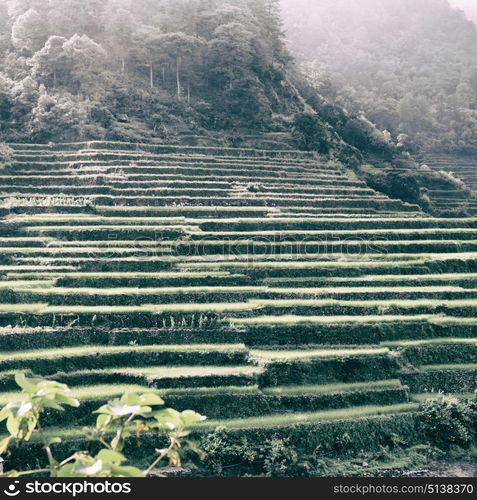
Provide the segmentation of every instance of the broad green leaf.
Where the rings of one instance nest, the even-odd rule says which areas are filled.
[[[6,426],[11,435],[16,436],[17,436],[20,428],[20,419],[13,415],[11,415],[7,420]]]
[[[17,412],[17,416],[22,417],[26,415],[32,408],[32,404],[29,402],[22,402]]]
[[[182,427],[182,420],[178,411],[169,408],[156,412],[154,415],[155,420],[157,421],[160,427],[166,430],[171,431],[176,429]]]
[[[140,405],[134,405],[130,406],[125,404],[121,404],[115,403],[114,405],[110,405],[110,410],[112,415],[117,416],[125,416],[135,414],[141,409]]]
[[[102,460],[103,463],[105,463],[120,464],[122,463],[127,459],[120,453],[112,450],[104,449],[98,453],[97,458],[97,459]]]
[[[110,425],[109,424],[111,420],[111,416],[108,414],[100,414],[97,418],[96,423],[96,427],[100,429],[108,425]]]
[[[11,414],[15,416],[21,417],[25,415],[32,409],[32,405],[30,402],[26,401],[21,401],[19,402],[14,402],[8,403],[6,407],[10,410]]]
[[[103,461],[98,459],[93,461],[94,462],[90,464],[85,461],[81,461],[79,465],[75,465],[74,469],[76,473],[81,474],[88,476],[94,476],[103,470]]]
[[[7,407],[9,406],[4,406],[0,412],[0,422],[4,420],[10,416],[11,414],[11,410]]]
[[[39,380],[37,379],[27,379],[27,378],[24,373],[18,373],[16,374],[15,375],[15,381],[19,387],[29,394],[33,394],[34,393],[38,390],[38,386],[36,382]]]
[[[111,415],[112,414],[110,408],[109,404],[104,404],[106,405],[103,405],[99,408],[96,410],[92,412],[94,413],[100,414]]]
[[[72,463],[68,463],[60,468],[57,474],[58,477],[65,477],[69,478],[76,477],[82,477],[74,472],[74,464]]]
[[[22,473],[16,470],[11,470],[4,474],[4,477],[20,477]]]
[[[131,466],[112,466],[111,468],[111,472],[113,477],[145,477],[143,472],[139,469],[135,467]]]
[[[120,400],[120,401],[126,405],[139,405],[140,401],[139,395],[133,392],[129,392],[124,394],[123,395]]]
[[[185,410],[180,413],[180,417],[185,427],[187,427],[191,425],[196,424],[206,419],[207,418],[191,410]]]
[[[0,441],[0,455],[2,455],[7,452],[10,442],[10,440],[13,438],[10,436]]]
[[[145,393],[147,394],[142,394],[139,399],[139,403],[142,405],[155,406],[164,405],[164,401],[159,395],[152,393]]]
[[[44,408],[48,408],[55,409],[59,411],[64,411],[64,408],[58,404],[55,400],[46,398],[42,400],[42,407]]]
[[[61,403],[74,407],[78,407],[81,405],[80,404],[79,400],[63,394],[60,393],[56,395],[56,400]]]

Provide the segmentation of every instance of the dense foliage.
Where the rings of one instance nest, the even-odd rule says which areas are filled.
[[[272,477],[311,476],[331,477],[340,476],[369,476],[379,472],[381,468],[389,473],[393,471],[386,462],[393,464],[396,474],[401,474],[406,467],[425,466],[427,471],[431,460],[444,457],[451,458],[452,453],[471,448],[476,445],[477,425],[477,399],[458,398],[441,394],[423,401],[416,413],[397,416],[378,422],[374,419],[358,419],[330,425],[318,424],[311,432],[310,427],[297,425],[293,428],[266,430],[258,429],[247,435],[219,427],[203,441],[206,467],[215,475],[222,476],[249,473]],[[407,457],[402,463],[398,458],[404,452]],[[372,444],[363,445],[368,438]]]
[[[106,1],[52,0],[0,0],[0,118],[0,139],[37,141],[89,139],[141,139],[151,137],[167,138],[179,134],[202,134],[206,131],[226,131],[231,135],[272,131],[292,132],[297,146],[326,153],[331,149],[342,149],[346,141],[358,149],[389,150],[386,137],[361,116],[347,113],[319,93],[312,78],[303,77],[286,47],[277,0],[110,0]],[[355,154],[345,147],[347,160]]]
[[[52,477],[147,477],[164,459],[173,467],[181,466],[181,450],[188,446],[201,457],[203,453],[190,441],[183,441],[190,433],[189,427],[197,424],[206,418],[193,411],[189,410],[179,412],[170,408],[163,408],[164,402],[158,394],[153,392],[139,394],[132,392],[123,394],[121,398],[111,400],[96,410],[96,426],[92,429],[84,428],[83,433],[90,441],[99,443],[100,449],[94,457],[89,451],[78,451],[63,460],[56,459],[53,452],[54,445],[61,443],[63,439],[46,432],[42,427],[42,418],[47,410],[64,411],[64,406],[79,407],[80,401],[71,396],[71,391],[66,385],[54,381],[36,378],[28,378],[21,372],[15,375],[16,382],[22,390],[18,400],[8,403],[0,412],[0,422],[6,421],[6,427],[9,435],[0,442],[0,454],[5,455],[14,444],[18,447],[36,438],[42,443],[49,466],[41,469],[21,471],[11,470],[1,476],[16,477],[27,475],[37,475],[46,473]],[[124,464],[127,460],[124,450],[127,440],[134,436],[139,441],[141,434],[146,432],[162,434],[165,438],[165,448],[156,451],[157,455],[144,472],[136,467]]]
[[[457,80],[467,75],[468,87],[459,86],[463,102],[477,103],[472,97],[477,67],[464,42],[472,43],[477,30],[440,0],[432,22],[442,21],[441,29],[465,27],[456,43],[426,36],[433,48],[409,55],[401,46],[416,42],[406,31],[399,41],[385,44],[374,30],[369,38],[358,29],[348,52],[342,50],[340,34],[351,21],[342,13],[371,9],[372,0],[340,8],[340,22],[325,30],[315,30],[315,13],[324,21],[337,12],[325,2],[296,11],[310,16],[305,23],[306,50],[333,68],[334,84],[310,67],[300,70],[289,53],[282,30],[278,0],[0,0],[0,140],[7,142],[56,142],[89,139],[138,140],[158,138],[168,143],[173,136],[187,137],[194,143],[207,134],[224,138],[231,145],[241,145],[243,136],[255,137],[267,131],[283,133],[285,145],[327,154],[355,169],[372,186],[387,194],[428,208],[423,191],[429,185],[427,172],[415,179],[418,165],[401,153],[414,150],[414,143],[438,143],[456,147],[477,147],[477,110],[450,108],[447,103],[457,101],[435,95],[444,88],[450,93]],[[387,162],[391,167],[405,156],[408,175],[395,177],[379,167]],[[455,52],[454,69],[436,82],[432,72],[443,60],[447,63]],[[392,29],[402,29],[401,18],[409,0],[404,0],[402,9],[385,18]],[[367,29],[391,8],[387,3],[362,25]],[[358,168],[365,160],[377,165],[380,171],[367,172]],[[366,64],[354,56],[360,43],[368,55]],[[398,58],[387,55],[392,49],[406,55],[396,70]],[[412,99],[427,100],[426,109],[421,109]],[[439,115],[430,118],[439,102],[444,103]],[[384,102],[381,95],[385,87],[392,96]],[[420,67],[418,81],[410,63]],[[0,161],[4,165],[8,164],[8,150]],[[379,64],[388,64],[381,72]],[[365,84],[374,86],[369,92]]]
[[[420,146],[459,151],[477,150],[477,27],[460,11],[452,9],[447,0],[324,0],[317,2],[306,0],[282,0],[284,17],[288,34],[297,53],[314,62],[308,69],[320,86],[322,93],[355,114],[362,110],[379,129],[389,131],[395,140],[401,132],[408,134],[413,142]]]
[[[175,132],[199,132],[204,129],[230,129],[243,126],[259,129],[270,127],[273,116],[288,115],[301,107],[295,86],[288,82],[287,69],[291,61],[283,42],[279,15],[275,0],[47,0],[0,0],[0,133],[5,138],[42,140],[76,138],[135,138],[153,135],[162,137]]]

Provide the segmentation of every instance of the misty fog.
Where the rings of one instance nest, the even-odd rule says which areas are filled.
[[[403,132],[410,134],[415,142],[424,147],[465,148],[477,146],[477,27],[467,19],[476,13],[477,0],[452,0],[452,4],[466,9],[466,14],[452,7],[447,0],[300,0],[281,0],[286,35],[292,51],[307,67],[305,71],[331,100],[354,112],[362,112],[382,130],[388,130],[393,136]]]

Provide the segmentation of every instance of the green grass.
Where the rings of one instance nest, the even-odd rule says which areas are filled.
[[[316,295],[345,294],[404,293],[424,292],[433,293],[472,292],[477,294],[477,290],[473,289],[468,290],[460,287],[442,286],[418,287],[405,287],[331,288],[269,288],[265,286],[201,286],[159,287],[146,287],[142,288],[136,287],[100,288],[64,287],[53,287],[54,282],[29,281],[9,282],[0,282],[0,288],[13,288],[18,292],[47,295],[101,295],[105,296],[126,295],[131,295],[192,294],[206,293],[243,294],[258,294],[262,293],[299,295],[304,294]],[[48,286],[43,289],[42,284]]]
[[[209,267],[212,268],[240,268],[263,269],[316,269],[329,268],[352,269],[379,268],[395,268],[403,263],[399,260],[389,260],[389,255],[367,255],[365,261],[362,257],[356,256],[354,260],[348,255],[338,253],[336,254],[327,254],[328,260],[314,261],[300,261],[286,260],[288,255],[279,255],[280,261],[257,260],[263,257],[259,256],[254,256],[253,260],[243,261],[235,260],[207,262],[178,262],[177,267],[181,269],[193,269]],[[425,263],[427,260],[420,255],[418,257],[414,254],[402,254],[405,261],[406,265],[420,265]],[[305,254],[305,259],[324,258],[323,254]],[[448,259],[458,259],[457,254],[452,254]],[[296,259],[296,254],[290,254],[288,257],[292,259]]]
[[[435,315],[415,315],[411,316],[391,315],[371,315],[349,316],[345,315],[341,316],[304,316],[286,315],[284,316],[261,316],[246,318],[228,318],[228,322],[233,325],[284,325],[317,324],[324,324],[328,325],[332,324],[373,323],[400,322],[413,322],[426,321],[439,316]]]
[[[43,290],[47,289],[54,286],[56,281],[54,280],[13,280],[11,281],[0,281],[0,289],[28,289],[35,289],[34,291],[38,293],[38,289]]]
[[[8,265],[0,266],[0,272],[6,272],[8,277],[12,273],[18,273],[18,277],[26,277],[28,275],[17,272],[30,272],[34,275],[39,278],[44,278],[46,272],[53,271],[51,272],[60,271],[65,272],[77,269],[73,266],[67,265],[63,265],[57,266],[51,265],[47,266],[43,265]]]
[[[432,399],[436,399],[443,396],[443,392],[425,392],[427,393],[411,394],[411,400],[415,402],[422,403],[428,400]],[[451,394],[446,394],[446,396],[450,396],[459,399],[472,399],[476,396],[474,393],[455,393]]]
[[[82,401],[93,400],[105,400],[114,398],[120,396],[125,393],[135,392],[139,393],[152,392],[165,396],[170,395],[203,395],[238,394],[254,394],[259,392],[258,386],[246,386],[238,387],[234,386],[212,387],[182,388],[160,389],[156,389],[136,384],[99,384],[101,385],[79,386],[71,388],[70,396]],[[22,399],[22,393],[19,391],[8,392],[0,393],[0,407],[12,401],[17,401]]]
[[[339,236],[355,236],[359,237],[360,233],[364,233],[383,236],[390,234],[408,235],[415,234],[417,235],[458,233],[467,234],[477,233],[477,229],[473,228],[420,228],[412,229],[400,228],[398,229],[365,229],[343,230],[275,230],[253,231],[208,231],[204,234],[216,236],[242,236],[246,237],[255,236],[268,236],[291,235],[296,235],[300,234],[309,235],[331,236],[335,238]],[[192,227],[190,231],[195,231]]]
[[[397,281],[395,282],[404,281],[428,281],[437,280],[442,281],[473,280],[477,280],[477,273],[447,273],[443,274],[432,274],[410,275],[374,275],[355,277],[342,277],[322,278],[323,281],[334,283],[348,282],[385,281]]]
[[[250,386],[229,386],[207,387],[198,387],[190,388],[186,387],[182,388],[158,389],[159,394],[164,395],[208,395],[231,394],[253,394],[261,392],[258,385],[252,385]]]
[[[9,272],[6,277],[13,278],[38,278],[46,276],[53,278],[84,278],[88,279],[92,278],[103,279],[125,279],[148,278],[164,279],[185,278],[229,277],[238,275],[233,275],[229,272],[215,272],[211,271],[199,272],[116,272],[51,272],[47,269],[43,272],[29,272],[25,273]]]
[[[208,432],[218,427],[223,427],[235,429],[282,427],[284,426],[313,424],[317,423],[333,421],[344,421],[359,418],[397,414],[416,411],[420,405],[416,403],[406,403],[402,404],[385,406],[366,406],[354,407],[338,410],[331,410],[307,413],[292,413],[240,419],[212,420],[203,422],[197,425],[194,429],[200,432]],[[57,428],[47,429],[44,434],[48,437],[60,437],[65,440],[84,440],[84,430],[73,427],[66,428]],[[32,439],[33,443],[40,438],[35,434]]]
[[[159,305],[151,304],[147,304],[139,306],[82,306],[78,305],[70,306],[51,306],[47,304],[0,304],[0,313],[31,313],[44,315],[49,314],[126,314],[140,313],[159,314],[166,312],[190,313],[197,312],[218,312],[251,311],[257,307],[251,303],[212,303],[208,304],[194,303],[180,303],[178,304],[165,304]]]
[[[91,247],[26,247],[22,248],[18,247],[0,247],[0,254],[16,254],[29,255],[39,253],[54,255],[57,254],[62,255],[79,253],[102,254],[111,254],[111,248],[107,247]],[[133,245],[124,248],[118,247],[114,247],[114,252],[119,253],[125,253],[132,252],[136,253],[143,252],[147,254],[147,252],[151,252],[151,249],[146,247],[137,248]],[[168,246],[162,246],[162,243],[157,243],[153,250],[156,251],[171,253],[172,249]]]
[[[259,374],[263,372],[263,368],[250,365],[242,365],[240,366],[189,366],[145,367],[119,367],[107,369],[89,370],[85,372],[75,372],[73,373],[101,374],[120,374],[150,377],[155,379],[168,378],[180,378],[214,376],[251,375]]]
[[[420,367],[420,370],[424,372],[439,371],[460,371],[458,370],[467,371],[477,371],[477,364],[435,364],[433,365],[425,365]]]
[[[48,307],[48,304],[42,303],[36,304],[0,304],[0,313],[32,313],[37,314],[41,311]]]
[[[71,389],[70,396],[80,400],[89,400],[113,398],[129,392],[138,392],[142,393],[147,392],[158,392],[158,391],[136,384],[129,384],[107,385],[103,385],[79,387],[75,387]],[[18,401],[22,399],[22,393],[18,391],[14,392],[10,392],[0,393],[0,407],[12,401]]]
[[[166,213],[173,212],[191,212],[195,211],[200,212],[210,212],[214,213],[229,212],[258,212],[256,211],[267,213],[281,213],[281,208],[258,206],[254,207],[250,206],[242,207],[229,206],[231,207],[219,206],[162,206],[158,207],[150,206],[107,206],[97,205],[95,209],[99,212],[144,212],[162,212]]]
[[[161,232],[162,231],[173,231],[173,230],[181,232],[189,231],[191,232],[196,230],[196,228],[191,226],[173,225],[162,225],[148,226],[140,225],[136,226],[130,225],[109,225],[71,226],[48,226],[28,226],[23,228],[24,231],[29,232],[68,232],[91,231],[144,231],[144,230]]]
[[[138,239],[130,240],[75,240],[73,241],[59,240],[54,239],[46,248],[53,248],[58,251],[72,247],[79,250],[84,251],[84,248],[92,248],[96,249],[104,247],[110,247],[119,248],[123,247],[124,250],[128,249],[145,248],[151,247],[155,249],[157,248],[161,248],[161,252],[164,248],[162,240],[142,240]]]
[[[374,249],[397,246],[427,246],[431,245],[448,248],[457,247],[459,248],[466,245],[477,246],[477,239],[466,239],[458,240],[454,239],[416,240],[378,241],[360,239],[358,234],[356,239],[352,240],[348,239],[329,241],[317,239],[313,240],[307,239],[302,240],[264,241],[247,237],[232,239],[203,239],[210,236],[206,233],[194,233],[195,236],[203,236],[203,238],[195,238],[191,240],[185,240],[180,243],[184,246],[195,247],[199,246],[206,248],[208,247],[215,248],[219,246],[226,248],[239,245],[245,246],[247,245],[256,249],[263,248],[267,249],[272,248],[280,251],[280,255],[282,255],[281,249],[291,247],[308,249],[304,257],[310,258],[312,254],[308,250],[317,246],[321,248],[335,249],[339,250],[342,247],[357,247],[361,249],[367,248],[373,250],[367,255],[383,259],[385,254],[376,252]],[[177,240],[161,239],[157,246],[172,247],[177,244]],[[314,258],[323,257],[323,253],[320,254],[316,253]],[[408,256],[413,255],[415,260],[420,254],[414,253]],[[395,250],[392,247],[388,250]]]
[[[151,223],[152,225],[164,223],[177,222],[193,225],[205,223],[234,224],[246,223],[251,224],[260,224],[264,222],[263,218],[253,217],[233,217],[207,218],[183,216],[157,217],[151,216],[147,217],[143,216],[118,216],[117,213],[124,213],[147,210],[161,211],[160,208],[170,208],[168,207],[157,207],[157,210],[153,207],[108,207],[108,209],[97,207],[99,211],[106,211],[114,213],[113,217],[85,214],[57,214],[23,215],[17,217],[16,221],[22,223],[46,223],[53,222],[57,223],[78,222],[98,222],[135,223]],[[268,222],[272,222],[276,224],[335,223],[350,222],[350,217],[303,217],[286,217],[277,215],[264,220]],[[237,210],[241,212],[249,212],[258,211],[280,213],[280,209],[272,209],[265,207],[237,207],[190,207],[186,207],[186,212],[197,211],[203,212],[210,211],[219,213],[224,211],[228,212]],[[372,215],[368,217],[352,217],[352,222],[367,222],[374,219],[378,222],[383,218],[377,215]],[[458,230],[459,224],[477,221],[477,219],[451,219]],[[386,218],[385,221],[390,223],[409,222],[410,218]],[[341,191],[358,191],[362,189],[354,187],[349,188],[339,187]],[[412,218],[412,222],[419,220],[434,222],[436,219],[423,218],[419,219]],[[324,190],[334,190],[334,187],[319,187]],[[440,230],[437,225],[434,230]],[[180,207],[173,207],[180,210]]]
[[[477,338],[434,338],[436,339],[413,340],[407,340],[393,341],[381,342],[380,345],[384,347],[409,347],[429,345],[450,344],[468,344],[470,345],[477,344]]]
[[[2,237],[2,241],[5,242],[13,243],[22,242],[20,243],[26,242],[30,242],[49,243],[57,240],[54,239],[56,238],[48,237],[32,237],[28,236],[28,237],[24,236],[26,237]]]
[[[463,307],[477,307],[477,299],[444,300],[430,299],[400,300],[402,299],[374,300],[349,300],[349,301],[329,299],[290,299],[286,300],[266,299],[253,299],[248,302],[256,306],[277,308],[300,307],[319,307],[334,306],[357,307],[357,308],[376,307],[388,308],[393,306],[412,309],[413,308],[425,307],[434,308],[440,306],[445,306],[450,308]]]
[[[442,316],[438,316],[430,320],[432,323],[446,325],[472,325],[477,324],[477,318],[473,317],[462,317]]]
[[[441,306],[450,308],[471,307],[477,307],[477,299],[459,300],[431,300],[427,299],[407,300],[360,300],[306,299],[271,300],[251,299],[247,302],[227,303],[189,303],[167,304],[146,304],[139,306],[83,306],[79,305],[65,306],[52,306],[43,303],[33,304],[0,304],[0,312],[7,313],[63,314],[122,314],[143,313],[158,314],[170,312],[186,313],[191,312],[213,312],[220,313],[258,310],[263,307],[276,308],[311,307],[342,307],[363,308],[376,307],[385,310],[390,307],[398,307],[408,309],[415,309],[423,307],[434,308]],[[425,316],[415,316],[421,319]]]
[[[367,406],[353,407],[344,409],[323,411],[308,413],[300,413],[273,415],[240,419],[218,420],[207,421],[199,427],[211,429],[219,426],[223,426],[227,428],[257,428],[305,424],[338,420],[345,420],[371,416],[387,415],[413,411],[418,410],[418,404],[414,403],[406,403],[402,404],[385,406]]]
[[[60,287],[48,288],[41,288],[37,287],[33,288],[28,287],[28,283],[24,281],[27,285],[19,286],[15,286],[15,291],[19,292],[61,296],[70,295],[102,295],[106,296],[125,295],[143,295],[180,294],[211,293],[244,294],[263,293],[268,291],[267,287],[253,286],[203,286],[181,287],[140,288],[139,287],[97,288],[64,288]]]
[[[154,314],[159,314],[165,312],[218,312],[249,311],[255,309],[256,306],[250,303],[210,303],[206,304],[196,303],[183,303],[178,304],[145,305],[137,307],[133,306],[129,307],[125,306],[49,306],[41,312],[45,314],[57,313],[62,314],[91,314],[138,313],[142,313],[146,312]]]
[[[269,361],[289,361],[309,359],[315,359],[343,357],[370,356],[388,354],[390,349],[386,348],[344,348],[340,347],[335,349],[320,349],[298,350],[250,350],[250,357],[254,359]]]
[[[18,216],[15,221],[21,223],[40,224],[55,222],[55,225],[48,227],[57,227],[56,224],[59,224],[71,222],[76,223],[79,221],[82,223],[104,223],[104,225],[109,225],[110,221],[114,225],[122,224],[147,223],[153,226],[165,224],[168,228],[170,223],[184,223],[187,219],[184,217],[109,217],[97,215],[81,214],[68,215],[52,214],[43,214],[39,215]]]
[[[245,345],[227,344],[223,345],[217,344],[187,344],[185,345],[158,345],[136,346],[105,346],[99,345],[72,347],[56,349],[35,350],[15,352],[6,352],[0,353],[0,359],[7,361],[11,360],[34,359],[51,359],[75,356],[92,356],[126,352],[142,353],[151,352],[234,352],[246,351]]]
[[[233,168],[231,174],[219,179],[207,177],[207,185],[199,186],[205,180],[199,175],[181,179],[179,189],[192,190],[191,195],[201,188],[209,193],[242,175],[252,175],[255,163],[261,170],[269,169],[265,175],[272,175],[278,164],[280,170],[300,181],[301,185],[293,185],[291,195],[297,200],[322,198],[337,207],[328,210],[317,207],[306,207],[294,206],[279,208],[262,206],[166,206],[157,207],[131,206],[93,206],[90,213],[75,213],[71,210],[60,210],[67,213],[40,213],[29,215],[18,215],[14,221],[27,237],[9,237],[4,239],[0,252],[4,264],[0,268],[1,274],[7,273],[7,281],[0,281],[0,289],[5,297],[10,297],[5,290],[11,289],[16,293],[32,294],[22,300],[27,304],[0,304],[0,312],[5,323],[10,322],[10,316],[4,317],[7,313],[23,315],[11,321],[23,324],[51,323],[49,318],[29,318],[28,315],[86,315],[139,314],[188,313],[202,312],[223,314],[218,318],[227,318],[220,324],[226,333],[227,322],[232,327],[236,327],[234,337],[250,335],[254,342],[261,342],[258,334],[262,325],[269,327],[263,341],[274,342],[271,332],[275,326],[277,335],[288,326],[297,328],[284,336],[294,341],[293,331],[299,336],[301,325],[308,325],[306,336],[313,330],[319,334],[329,326],[340,325],[337,330],[341,331],[361,325],[360,332],[370,331],[375,340],[376,326],[383,325],[383,336],[377,338],[388,338],[386,333],[387,325],[398,325],[399,335],[393,333],[389,338],[404,338],[400,341],[386,342],[376,345],[378,341],[363,339],[364,345],[303,345],[296,348],[286,345],[281,347],[254,345],[251,351],[243,344],[177,344],[184,339],[178,339],[174,345],[81,345],[74,347],[57,347],[0,352],[0,356],[5,362],[14,361],[9,365],[5,364],[5,368],[13,366],[34,366],[34,360],[45,360],[45,365],[59,365],[58,357],[69,361],[65,364],[61,359],[61,366],[75,366],[74,371],[55,375],[73,384],[72,395],[83,401],[108,399],[130,391],[144,392],[153,390],[147,385],[180,387],[155,390],[160,394],[166,395],[203,396],[211,397],[225,394],[270,396],[270,400],[288,396],[312,396],[379,391],[389,391],[393,401],[405,400],[406,389],[398,379],[316,385],[297,385],[261,388],[257,384],[262,380],[257,376],[265,374],[267,366],[272,369],[275,362],[296,362],[299,369],[308,366],[306,362],[313,359],[313,369],[322,369],[328,363],[336,364],[336,358],[360,358],[356,361],[363,365],[395,355],[390,350],[416,346],[458,344],[471,346],[477,344],[477,339],[457,337],[468,334],[477,322],[477,318],[459,318],[458,308],[477,308],[477,299],[449,300],[457,296],[473,296],[477,288],[466,288],[477,281],[477,272],[436,274],[436,269],[450,270],[473,270],[474,262],[465,263],[466,260],[477,261],[477,252],[459,250],[473,247],[477,242],[477,228],[467,227],[476,222],[477,218],[435,219],[416,212],[399,215],[399,202],[389,201],[381,194],[374,195],[364,184],[347,188],[345,183],[350,181],[348,174],[329,169],[329,176],[325,175],[325,166],[320,166],[314,158],[307,165],[285,159],[274,162],[271,156],[263,161],[259,158],[232,158],[237,169]],[[412,403],[383,406],[374,405],[309,412],[292,413],[294,404],[290,403],[289,413],[247,418],[240,418],[242,413],[230,414],[237,418],[211,421],[200,427],[206,431],[221,425],[232,428],[261,428],[302,424],[310,424],[338,420],[350,420],[377,415],[387,415],[416,410],[423,396],[417,393]],[[120,152],[106,151],[111,158],[118,158],[122,160],[97,160],[95,156],[100,151],[90,150],[78,156],[77,166],[93,167],[92,171],[99,175],[102,169],[116,168],[126,171],[129,167],[119,163],[126,163],[134,156],[144,159],[143,170],[130,185],[126,182],[117,187],[135,189],[116,199],[112,196],[95,195],[91,199],[101,199],[114,202],[148,203],[154,191],[149,192],[142,202],[140,195],[126,196],[140,191],[158,172],[162,175],[170,175],[167,170],[176,157],[182,166],[186,159],[184,154],[151,155],[127,151]],[[69,328],[3,328],[5,351],[11,348],[11,334],[19,333],[26,334],[31,332],[40,337],[43,331],[47,339],[41,346],[51,345],[52,339],[58,337],[57,344],[67,343],[64,336],[72,334],[74,344],[86,334],[79,325]],[[327,246],[340,245],[349,246],[370,244],[384,247],[390,252],[359,255],[346,254],[346,248],[334,253],[320,252],[321,248],[306,246],[318,244]],[[157,358],[138,356],[133,363],[130,353],[162,353],[164,359],[181,359],[187,366],[145,366],[132,367],[123,365],[146,364]],[[284,194],[277,192],[290,178],[266,177],[259,180],[271,188],[257,203],[266,203],[266,199],[277,199]],[[195,303],[193,297],[185,298],[160,299],[147,296],[167,294],[230,294],[231,297],[215,299],[206,297],[211,303]],[[406,332],[412,332],[416,339],[429,334],[428,330],[433,332],[452,325],[470,327],[463,333],[456,328],[456,333],[443,331],[439,335],[454,334],[456,338],[440,338],[425,340],[407,340]],[[180,170],[211,167],[217,173],[228,169],[225,150],[222,165],[207,163],[207,156],[197,156]],[[477,370],[477,364],[454,364],[450,365],[427,365],[421,368],[423,372],[437,370]],[[238,243],[243,246],[250,243],[258,249],[236,255],[209,248],[221,245],[232,246]],[[347,214],[338,213],[348,209],[339,206],[339,200],[344,200],[344,205],[349,204],[349,200],[368,200],[378,209],[383,207],[383,213],[374,213],[361,201]],[[127,232],[142,234],[153,231],[171,234],[168,240],[154,241],[142,238],[136,241]],[[51,166],[66,172],[70,158],[74,164],[77,153],[71,152],[60,162],[51,162]],[[61,196],[48,195],[43,198],[61,204],[61,200],[82,202],[87,199],[82,196]],[[107,362],[88,365],[83,357],[105,356],[119,354],[117,358],[108,358]],[[440,306],[455,308],[453,317],[442,314],[411,314],[429,312]],[[185,253],[185,247],[201,246],[205,251],[183,255],[171,255],[178,243],[182,246],[177,253]],[[17,398],[19,392],[0,392],[0,405]],[[68,437],[84,438],[82,430],[73,428],[60,430]],[[128,279],[163,280],[146,283],[144,288],[129,286]],[[426,299],[384,300],[391,293],[400,298],[402,293],[409,297],[428,295]],[[11,387],[11,376],[18,370],[1,372],[0,377],[5,382],[4,387]],[[200,352],[203,357],[214,359],[215,366],[196,365]],[[174,179],[168,180],[152,189],[177,189]],[[126,330],[120,330],[118,339],[115,332],[101,331],[101,335],[112,333],[112,344],[128,334]],[[293,253],[292,243],[303,245],[312,252]],[[26,169],[37,153],[33,150],[23,158]],[[240,278],[240,284],[249,286],[210,286],[217,283],[229,285],[234,278]],[[282,239],[306,241],[258,241],[264,237],[272,237],[276,235]],[[308,188],[304,183],[310,174],[313,178],[313,192],[307,192]],[[221,362],[229,352],[238,354],[230,356],[232,367]],[[361,300],[335,300],[340,293]],[[253,297],[266,297],[247,300],[232,294],[249,294]],[[60,240],[48,236],[63,233],[63,237],[79,241]],[[88,191],[88,186],[65,186],[80,191]],[[263,252],[263,246],[274,246],[277,252]],[[49,184],[58,177],[57,185],[64,184],[58,175],[47,180]],[[445,294],[446,300],[432,300],[438,293]],[[41,177],[34,182],[41,182],[33,191],[42,192]],[[117,233],[118,239],[108,239],[107,232]],[[57,279],[71,280],[56,288]],[[366,300],[368,294],[375,294],[380,300]],[[144,255],[152,250],[159,250],[162,255]],[[141,304],[136,306],[104,305],[100,303],[117,304]],[[373,401],[380,401],[382,393],[373,394]],[[258,327],[256,332],[246,332],[245,327]],[[163,269],[158,272],[140,272],[133,269],[146,270]],[[86,366],[105,366],[110,368],[85,369]],[[379,236],[390,241],[374,241],[373,236]],[[423,252],[420,245],[428,245],[431,251]],[[89,317],[79,319],[81,325],[89,322]],[[274,317],[273,313],[297,312],[295,315],[279,314]],[[319,315],[323,312],[337,312],[339,315]],[[76,279],[92,281],[77,282],[82,287],[74,287]],[[114,287],[114,279],[123,280],[118,287]],[[226,316],[250,316],[258,314],[262,316],[233,318]],[[43,166],[47,174],[50,162],[45,162]],[[428,264],[429,268],[435,274],[424,274]],[[82,296],[93,296],[93,300],[81,300]],[[433,248],[443,248],[444,252],[432,252]],[[330,276],[299,277],[294,275],[311,276],[321,274]],[[402,274],[407,272],[418,273],[422,267],[423,274]],[[186,148],[183,153],[188,154],[195,149]],[[160,334],[155,341],[164,343],[169,340],[160,340]],[[354,394],[336,398],[355,398]],[[359,396],[355,400],[372,402]],[[177,303],[153,304],[149,302],[172,302]],[[223,204],[225,198],[217,197],[218,202]],[[292,277],[275,278],[287,273]],[[284,283],[283,289],[272,283]],[[113,272],[104,272],[105,269],[119,269]],[[316,287],[306,280],[320,283]],[[68,323],[67,319],[60,319],[60,324]],[[122,318],[114,318],[115,323],[122,322]],[[237,303],[220,301],[236,299]],[[29,176],[25,174],[25,181],[18,181],[28,183]],[[287,162],[292,169],[286,173]],[[174,234],[184,235],[174,240]],[[334,178],[338,186],[331,186]],[[387,275],[387,271],[401,274]],[[131,297],[132,301],[126,301],[123,297]],[[242,167],[246,174],[237,172]],[[195,166],[193,161],[205,164]],[[288,203],[294,203],[287,194]],[[240,197],[231,203],[240,203]],[[102,238],[98,241],[94,240],[95,235]],[[297,384],[296,379],[291,378],[290,382]],[[33,247],[33,243],[46,245]],[[110,252],[115,252],[115,257],[110,257]],[[52,304],[45,303],[51,297]],[[372,313],[361,316],[360,312]],[[329,380],[344,380],[339,377]],[[50,158],[39,158],[40,162]],[[425,324],[436,324],[436,328]],[[48,191],[55,187],[48,185]],[[104,342],[102,338],[94,343]],[[319,241],[328,237],[329,241]],[[453,246],[445,250],[447,244]],[[93,272],[97,268],[103,272]],[[101,316],[99,324],[104,324]],[[460,284],[467,281],[470,285]],[[182,286],[170,286],[176,283]],[[181,357],[180,353],[189,353]],[[174,198],[169,196],[163,200]],[[299,170],[300,174],[292,173]]]
[[[356,392],[373,390],[399,388],[403,387],[399,379],[395,379],[372,382],[356,383],[348,383],[317,385],[287,386],[263,388],[262,392],[266,394],[279,395],[321,394],[325,394],[349,392]]]
[[[303,293],[313,293],[318,295],[323,294],[336,294],[353,293],[357,294],[374,293],[386,293],[390,292],[397,293],[428,292],[428,293],[447,292],[451,293],[456,292],[470,291],[477,292],[475,289],[466,289],[459,286],[421,286],[417,289],[416,286],[377,286],[375,287],[369,286],[367,287],[342,287],[314,288],[310,287],[306,288],[298,288],[300,287],[290,288],[283,287],[277,288],[269,288],[266,290],[270,293],[294,293],[298,294]]]

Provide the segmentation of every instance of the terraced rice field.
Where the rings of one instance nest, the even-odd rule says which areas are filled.
[[[470,197],[459,191],[444,191],[434,190],[429,193],[434,205],[441,210],[463,210],[472,215],[477,215],[477,160],[476,155],[438,154],[429,153],[424,155],[424,160],[426,164],[434,170],[448,172],[464,182],[473,193]]]
[[[1,228],[0,268],[0,402],[9,401],[15,388],[13,376],[19,370],[66,382],[85,404],[58,417],[50,415],[48,425],[62,427],[66,419],[79,425],[89,422],[88,412],[99,403],[128,389],[155,388],[177,409],[193,408],[209,417],[208,429],[221,425],[236,429],[280,427],[305,423],[354,421],[358,418],[382,419],[414,412],[426,392],[469,393],[477,388],[477,218],[432,218],[418,208],[383,196],[341,170],[303,152],[144,145],[96,142],[53,146],[15,145],[14,165],[0,173]]]

